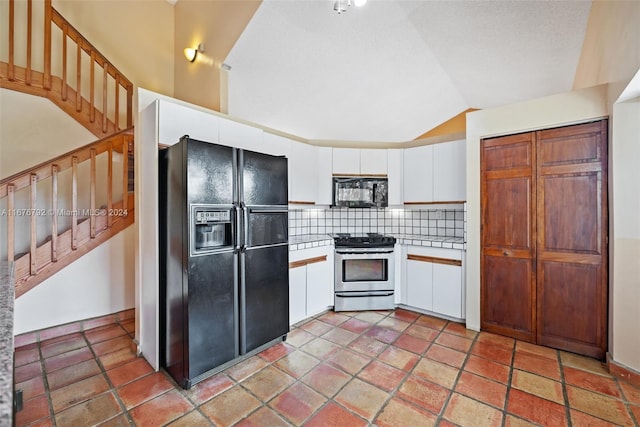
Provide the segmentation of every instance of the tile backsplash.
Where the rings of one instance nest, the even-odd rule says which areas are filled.
[[[289,235],[319,234],[347,232],[352,233],[364,233],[371,232],[383,234],[401,234],[458,237],[464,237],[465,227],[465,209],[397,209],[393,208],[377,209],[360,209],[334,208],[332,209],[319,209],[289,210]]]

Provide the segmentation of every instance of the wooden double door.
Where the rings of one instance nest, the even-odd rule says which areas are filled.
[[[596,122],[485,139],[481,143],[481,207],[482,211],[481,246],[481,329],[488,331],[547,346],[603,359],[607,348],[608,271],[607,266],[608,241],[607,212],[607,119]]]

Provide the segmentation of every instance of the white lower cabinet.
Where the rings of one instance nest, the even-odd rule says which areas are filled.
[[[333,305],[334,288],[333,283],[333,273],[334,269],[333,260],[333,246],[323,246],[315,248],[304,249],[290,252],[289,269],[289,276],[290,324],[292,325],[326,310]]]
[[[290,324],[292,325],[306,318],[306,302],[307,298],[306,285],[306,277],[307,275],[305,266],[294,268],[290,268],[289,273],[289,298]]]
[[[404,284],[402,303],[408,306],[452,318],[461,319],[465,318],[463,260],[463,251],[451,249],[433,248],[417,246],[404,246],[403,251],[403,258]]]

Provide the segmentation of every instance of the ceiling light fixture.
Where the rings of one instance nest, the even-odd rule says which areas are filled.
[[[185,48],[184,51],[184,55],[187,60],[192,63],[195,62],[196,58],[197,58],[198,54],[204,52],[204,46],[201,42],[196,48]]]
[[[338,12],[338,14],[340,14],[346,12],[348,7],[352,6],[352,1],[350,0],[335,0],[334,3],[334,10]],[[353,3],[356,7],[360,7],[366,4],[367,0],[354,0]]]

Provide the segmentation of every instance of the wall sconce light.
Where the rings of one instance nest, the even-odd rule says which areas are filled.
[[[185,48],[184,51],[184,55],[187,60],[192,63],[197,59],[198,53],[203,53],[204,51],[204,44],[200,43],[196,48]]]

